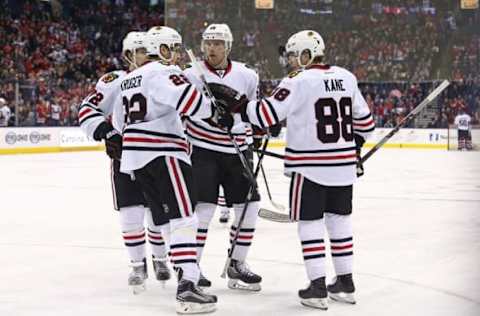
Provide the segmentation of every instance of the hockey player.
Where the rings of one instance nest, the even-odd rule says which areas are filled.
[[[112,188],[114,207],[119,213],[120,224],[123,238],[128,254],[132,270],[128,278],[128,283],[132,288],[135,295],[145,289],[145,281],[147,277],[147,269],[145,245],[147,235],[151,246],[154,272],[157,280],[164,282],[170,278],[170,272],[167,265],[166,247],[159,227],[155,226],[151,218],[151,213],[145,200],[139,184],[128,175],[120,172],[120,162],[122,138],[120,134],[124,126],[123,106],[120,91],[120,83],[126,75],[125,71],[119,70],[108,73],[101,77],[97,84],[95,93],[87,97],[82,103],[79,110],[79,118],[80,126],[87,135],[98,141],[105,140],[107,153],[112,159],[111,163],[112,177]],[[124,60],[129,64],[129,70],[134,70],[141,61],[146,59],[144,38],[145,32],[129,32],[123,41],[123,49],[122,53]],[[148,226],[147,233],[145,231],[145,215],[147,215]]]
[[[179,49],[182,42],[181,36],[173,28],[163,27],[154,27],[148,31],[146,43],[148,59],[139,64],[139,67],[125,76],[120,83],[121,96],[126,110],[126,126],[123,133],[123,144],[121,166],[121,171],[132,173],[141,185],[151,209],[154,223],[163,227],[169,231],[170,258],[178,277],[177,297],[177,313],[199,313],[213,311],[216,307],[217,296],[204,293],[197,285],[200,273],[197,263],[196,236],[198,220],[194,213],[196,199],[193,187],[192,169],[190,164],[189,149],[180,116],[187,116],[203,119],[207,119],[213,116],[213,108],[210,101],[189,82],[175,63],[180,58]]]
[[[235,217],[231,227],[230,242],[235,234],[248,192],[251,184],[244,174],[244,170],[240,159],[236,152],[235,148],[226,131],[213,122],[192,118],[187,121],[186,127],[189,140],[192,144],[192,163],[195,179],[201,179],[198,183],[198,203],[195,211],[199,219],[199,223],[197,239],[198,243],[198,261],[200,262],[207,237],[208,228],[217,206],[217,198],[219,194],[219,187],[222,186],[226,205],[233,205]],[[257,97],[259,78],[255,71],[249,68],[243,63],[231,61],[228,57],[232,47],[233,37],[228,24],[211,24],[205,30],[202,35],[201,49],[205,59],[199,63],[208,83],[219,83],[235,89],[254,101]],[[260,284],[262,277],[250,271],[245,261],[254,235],[259,207],[259,196],[256,192],[248,205],[242,227],[240,227],[239,239],[231,260],[231,265],[228,269],[228,287],[232,289],[242,289],[256,291],[261,289]],[[241,151],[245,154],[248,148],[246,126],[238,115],[231,132]],[[194,69],[187,67],[184,71],[189,80],[199,88],[203,85]],[[211,282],[202,275],[200,281],[199,286],[210,286]]]
[[[353,238],[351,218],[352,208],[352,185],[356,178],[356,147],[362,147],[365,138],[374,130],[374,122],[368,107],[358,88],[356,76],[341,67],[331,66],[323,63],[324,41],[316,31],[306,30],[290,36],[286,46],[287,53],[294,53],[304,70],[292,73],[281,82],[271,97],[257,101],[248,102],[245,98],[224,98],[229,109],[235,113],[240,113],[243,119],[261,127],[266,127],[286,118],[288,122],[286,140],[285,173],[291,175],[290,198],[290,216],[293,221],[298,221],[298,233],[300,238],[305,266],[310,283],[308,287],[299,291],[302,304],[321,309],[328,309],[327,296],[350,303],[356,303],[353,296],[355,289],[352,276],[353,246]],[[325,226],[330,239],[330,246],[336,277],[333,284],[326,286],[325,277]],[[237,92],[232,92],[232,96],[238,96]]]
[[[0,127],[7,127],[10,119],[11,113],[10,107],[6,104],[6,100],[5,99],[0,97]]]
[[[471,117],[462,109],[460,109],[457,116],[455,118],[454,123],[457,127],[458,139],[458,150],[472,150],[472,146],[471,133],[470,129],[471,127]]]

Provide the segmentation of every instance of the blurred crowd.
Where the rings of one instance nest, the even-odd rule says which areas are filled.
[[[438,117],[428,124],[432,127],[443,127],[454,117],[458,108],[465,108],[478,123],[480,76],[480,33],[478,9],[473,14],[460,12],[458,3],[433,0],[337,0],[305,0],[275,1],[275,10],[255,9],[255,1],[219,0],[167,0],[165,5],[164,0],[38,1],[30,0],[18,1],[0,0],[0,42],[4,43],[0,50],[0,95],[11,108],[18,102],[17,117],[10,116],[10,125],[17,121],[19,126],[44,125],[77,125],[77,106],[103,73],[122,67],[120,55],[122,37],[130,30],[145,30],[154,25],[166,24],[179,30],[187,47],[193,47],[198,56],[202,31],[210,22],[228,23],[233,31],[234,43],[231,58],[244,61],[257,70],[263,81],[262,88],[267,95],[279,81],[270,78],[280,78],[290,71],[283,45],[293,32],[307,28],[315,29],[324,37],[326,44],[326,62],[348,68],[357,75],[366,99],[376,116],[378,126],[392,126],[424,98],[431,86],[428,81],[438,78],[441,71],[456,82],[438,102]],[[19,93],[16,101],[16,87]]]
[[[126,33],[132,29],[145,29],[155,25],[163,24],[164,18],[163,14],[164,6],[163,2],[155,6],[151,6],[149,1],[61,1],[61,5],[56,1],[12,1],[0,0],[0,42],[4,43],[0,50],[0,93],[11,106],[15,103],[15,83],[19,82],[19,95],[17,117],[18,125],[24,126],[65,125],[77,125],[77,108],[82,99],[90,92],[98,78],[106,72],[122,67],[119,55],[122,40]],[[56,115],[60,108],[60,118]],[[15,116],[9,119],[14,122]]]

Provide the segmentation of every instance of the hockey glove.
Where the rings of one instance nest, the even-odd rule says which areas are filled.
[[[248,104],[248,100],[245,95],[242,95],[234,89],[222,84],[214,83],[209,83],[208,85],[213,95],[217,101],[217,105],[221,107],[225,112],[232,113],[240,113],[243,121],[248,123],[248,118],[246,114],[246,105]]]
[[[217,124],[220,128],[229,130],[229,132],[232,128],[234,124],[234,120],[233,116],[229,113],[218,114],[218,120]]]
[[[356,147],[356,154],[357,158],[356,171],[357,178],[358,178],[364,175],[364,169],[363,164],[361,161],[361,149],[365,141],[363,137],[357,134],[354,134],[354,138]]]
[[[106,135],[105,142],[106,148],[106,152],[109,157],[113,159],[119,160],[121,159],[122,151],[122,145],[123,141],[122,136],[117,130],[114,129]]]
[[[98,141],[104,139],[106,147],[106,153],[110,158],[120,160],[121,156],[122,148],[122,137],[120,133],[116,130],[113,127],[109,122],[102,122],[97,128],[94,133],[93,138]]]
[[[274,137],[278,137],[280,134],[282,127],[281,123],[277,124],[276,124],[269,127],[269,131],[270,135]]]

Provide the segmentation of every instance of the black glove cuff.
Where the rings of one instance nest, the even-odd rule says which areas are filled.
[[[241,117],[241,120],[244,122],[250,123],[248,122],[250,122],[248,116],[246,112],[246,107],[244,107],[240,113]]]
[[[361,136],[357,134],[354,134],[355,146],[356,144],[357,149],[361,149],[365,142],[365,139]]]
[[[94,140],[99,141],[106,138],[106,135],[114,129],[112,125],[108,122],[104,121],[106,122],[103,122],[98,126],[94,132],[93,136]]]

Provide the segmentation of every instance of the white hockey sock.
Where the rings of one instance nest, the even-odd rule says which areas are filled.
[[[249,202],[244,219],[241,227],[232,258],[242,262],[246,260],[247,255],[253,239],[257,218],[258,218],[259,202]],[[244,204],[234,204],[235,219],[230,229],[230,244],[231,244],[236,233],[238,225],[244,206]]]
[[[145,257],[145,233],[144,222],[145,208],[142,206],[133,206],[119,209],[119,217],[123,240],[126,247],[129,258],[131,262],[142,261]]]
[[[330,247],[335,271],[337,275],[342,275],[352,273],[353,267],[353,232],[352,228],[351,215],[340,215],[329,213],[325,213],[325,221],[330,240]]]
[[[300,238],[302,249],[304,262],[308,278],[311,281],[321,277],[325,277],[325,245],[324,240],[325,228],[323,219],[307,221],[298,221],[298,233]]]
[[[170,224],[160,225],[155,225],[153,221],[150,209],[146,208],[147,212],[148,232],[148,240],[150,244],[153,256],[161,258],[166,258],[168,250],[167,252],[168,247],[162,233]]]
[[[196,284],[198,281],[200,272],[197,263],[197,253],[196,234],[198,222],[197,218],[194,213],[193,216],[174,219],[170,220],[170,258],[174,268],[178,272],[180,268],[183,272],[183,278],[191,281]]]
[[[197,258],[198,262],[200,262],[203,252],[204,247],[207,239],[208,229],[210,223],[214,214],[217,205],[210,203],[198,203],[195,209],[195,213],[198,219],[198,224],[196,240],[197,242]]]

